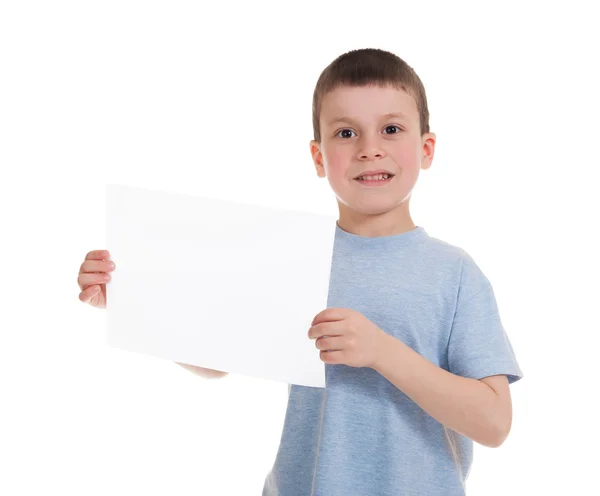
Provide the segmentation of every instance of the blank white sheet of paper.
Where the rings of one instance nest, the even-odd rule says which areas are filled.
[[[107,248],[116,267],[107,286],[108,345],[112,347],[202,367],[305,386],[325,387],[325,365],[321,360],[314,340],[307,338],[313,316],[327,307],[336,218],[332,216],[260,206],[126,186],[107,184]]]

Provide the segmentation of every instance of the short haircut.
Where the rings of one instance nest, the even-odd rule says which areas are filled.
[[[329,92],[341,86],[355,87],[359,86],[378,85],[384,87],[389,85],[403,90],[414,98],[418,110],[421,136],[429,132],[429,115],[425,90],[421,80],[413,69],[403,60],[394,54],[380,49],[367,48],[363,49],[352,50],[339,56],[323,70],[316,84],[313,96],[312,113],[314,140],[321,143],[320,116],[322,99]]]

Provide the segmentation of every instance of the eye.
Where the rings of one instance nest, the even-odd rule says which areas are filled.
[[[385,133],[388,134],[396,134],[402,130],[397,126],[395,125],[386,126],[385,130],[394,129],[398,130],[391,133]]]
[[[347,134],[344,136],[340,136],[341,133],[353,133],[355,132],[350,129],[341,129],[336,135],[336,136],[344,138],[349,138],[353,136],[348,136]]]

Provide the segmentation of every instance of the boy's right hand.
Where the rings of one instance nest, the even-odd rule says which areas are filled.
[[[79,294],[80,301],[87,303],[97,308],[105,309],[107,304],[106,293],[106,283],[110,281],[111,277],[109,273],[115,269],[114,263],[110,259],[110,253],[106,250],[94,250],[87,254],[83,263],[82,263],[77,281],[82,293]]]

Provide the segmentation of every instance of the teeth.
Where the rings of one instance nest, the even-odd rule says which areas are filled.
[[[370,176],[361,176],[357,179],[362,180],[379,180],[386,179],[390,176],[387,174],[378,174],[380,175]]]

